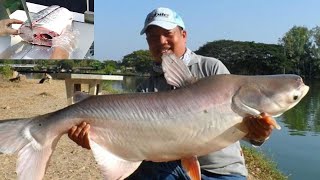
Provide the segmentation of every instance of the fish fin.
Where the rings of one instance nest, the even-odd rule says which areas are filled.
[[[166,78],[167,83],[171,85],[180,88],[178,87],[183,87],[187,85],[191,84],[197,81],[197,79],[193,76],[188,68],[184,63],[183,61],[178,58],[173,54],[164,54],[162,57],[162,66],[165,78]]]
[[[49,143],[45,146],[40,149],[36,149],[32,143],[31,142],[21,149],[18,154],[17,169],[18,180],[19,179],[24,180],[26,179],[31,180],[39,180],[43,179],[46,170],[51,156],[55,148],[57,143],[61,136],[60,136],[54,140],[53,143]]]
[[[77,90],[74,94],[73,99],[75,104],[76,103],[77,103],[85,99],[86,99],[92,95],[90,95],[84,92],[78,91]]]
[[[93,152],[93,154],[105,178],[106,179],[110,180],[123,179],[127,177],[131,174],[138,168],[141,163],[141,161],[135,162],[127,161],[116,156],[108,151],[104,148],[102,147],[94,141],[90,139],[90,146]]]
[[[181,159],[181,163],[183,167],[187,172],[187,173],[191,179],[192,180],[201,180],[201,174],[200,165],[196,156],[194,156],[190,157]]]
[[[46,137],[44,134],[36,133],[42,130],[43,126],[34,126],[33,119],[13,119],[11,120],[0,121],[0,152],[2,153],[9,154],[18,152],[17,173],[18,179],[37,180],[41,180],[44,176],[47,165],[53,151],[57,143],[61,136],[51,139],[51,141],[46,139],[41,141],[46,143],[44,145],[40,143],[38,137],[34,137],[34,132],[41,137]]]
[[[243,86],[239,88],[239,89],[234,95],[232,98],[232,109],[236,112],[241,116],[244,117],[248,115],[253,115],[258,116],[260,115],[260,111],[249,106],[251,105],[247,104],[245,104],[250,102],[250,100],[255,99],[256,99],[261,96],[261,93],[258,87],[255,87],[257,86],[253,84],[251,85]]]
[[[28,139],[26,139],[23,135],[23,130],[27,125],[30,121],[26,119],[13,119],[9,120],[6,120],[0,121],[0,152],[6,154],[11,154],[20,151],[25,145],[29,143]]]
[[[266,123],[270,125],[279,130],[281,130],[281,127],[273,117],[266,115],[266,113],[261,113],[261,120],[265,121]]]

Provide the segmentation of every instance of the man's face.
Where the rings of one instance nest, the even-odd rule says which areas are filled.
[[[147,28],[146,33],[146,37],[149,47],[149,49],[151,53],[155,59],[155,62],[161,62],[161,56],[165,53],[173,53],[178,57],[180,57],[185,53],[186,49],[186,39],[187,35],[186,31],[179,28],[178,26],[173,29],[169,30],[164,29],[158,26],[156,26],[152,25]]]

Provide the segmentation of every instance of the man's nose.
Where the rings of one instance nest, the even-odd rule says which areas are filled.
[[[160,43],[163,44],[167,44],[168,43],[167,39],[164,35],[160,35]]]

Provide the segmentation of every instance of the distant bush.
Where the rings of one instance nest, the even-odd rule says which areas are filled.
[[[5,65],[0,67],[0,74],[5,78],[10,78],[12,76],[13,72],[13,71],[9,65],[7,64]]]

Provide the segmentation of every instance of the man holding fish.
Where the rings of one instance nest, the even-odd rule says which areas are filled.
[[[150,92],[165,91],[173,89],[172,85],[168,85],[161,69],[162,55],[168,53],[172,53],[179,58],[187,65],[193,76],[199,79],[207,76],[211,76],[217,74],[229,74],[229,72],[222,62],[214,58],[201,56],[196,54],[186,47],[187,33],[183,20],[175,11],[167,8],[157,8],[148,14],[145,21],[145,24],[140,34],[146,34],[146,39],[148,43],[150,51],[154,58],[154,63],[152,75],[149,79],[141,84],[137,90],[140,92]],[[245,179],[248,174],[245,164],[243,155],[239,141],[221,150],[199,158],[201,169],[201,178],[206,180],[219,179]],[[143,161],[139,168],[130,176],[126,179],[190,179],[182,167],[180,161],[166,162],[157,162]],[[255,145],[261,145],[267,137],[271,134],[273,127],[266,121],[262,121],[257,117],[250,116],[245,119],[249,134],[247,134],[246,139]],[[88,133],[91,126],[84,121],[81,125],[75,126],[69,130],[69,137],[78,144],[85,148],[90,149],[88,137]]]

